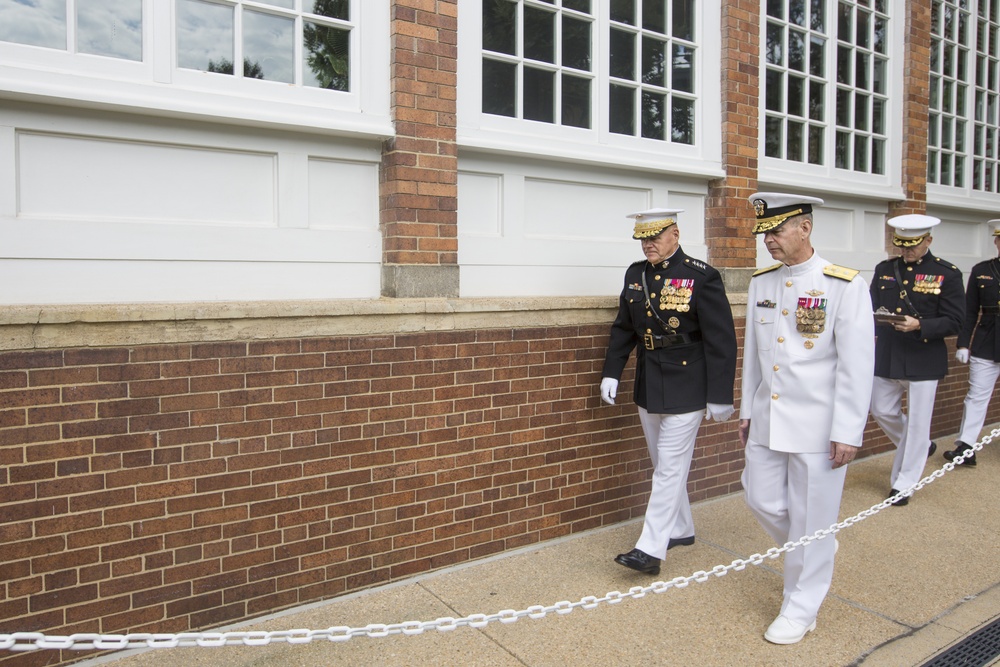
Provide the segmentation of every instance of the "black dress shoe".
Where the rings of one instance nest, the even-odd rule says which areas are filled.
[[[909,497],[904,496],[893,502],[894,506],[903,506],[907,505],[909,501]],[[895,496],[899,492],[895,489],[891,489],[888,498]]]
[[[959,440],[955,442],[955,449],[943,452],[943,456],[947,461],[952,461],[959,456],[972,449],[970,445]],[[975,452],[966,456],[960,465],[971,467],[975,467],[977,465]]]
[[[634,570],[647,574],[657,575],[660,571],[660,560],[652,557],[638,549],[634,549],[625,554],[619,554],[614,560],[618,563]]]
[[[931,441],[928,451],[928,457],[933,455],[937,449],[937,444],[933,441]]]
[[[668,550],[678,546],[692,546],[695,542],[695,537],[693,536],[678,538],[670,538],[668,541]]]

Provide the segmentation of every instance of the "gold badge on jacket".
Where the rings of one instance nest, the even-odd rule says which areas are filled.
[[[817,338],[825,329],[827,299],[807,297],[799,297],[796,312],[797,331],[807,338]]]
[[[680,312],[688,312],[690,309],[690,303],[693,293],[694,279],[670,279],[663,286],[659,300],[659,310],[674,310]]]

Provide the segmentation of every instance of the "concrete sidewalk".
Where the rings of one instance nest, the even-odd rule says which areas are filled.
[[[915,493],[907,507],[890,507],[838,533],[840,544],[833,586],[821,610],[816,630],[795,646],[775,646],[761,637],[780,607],[782,557],[679,589],[538,619],[523,618],[514,623],[492,622],[480,629],[462,627],[449,632],[433,630],[414,636],[356,637],[344,642],[315,641],[295,646],[282,642],[259,647],[185,648],[122,652],[84,662],[88,665],[112,663],[116,667],[395,665],[480,665],[484,666],[643,665],[755,666],[812,665],[883,667],[921,664],[1000,616],[1000,502],[1000,455],[993,444],[978,454],[978,468],[954,470]],[[746,508],[742,493],[694,506],[698,542],[692,547],[672,549],[658,577],[639,575],[612,562],[614,555],[632,548],[642,525],[635,521],[278,614],[224,630],[286,630],[386,624],[485,614],[597,597],[727,564],[774,546]],[[842,520],[883,501],[889,489],[890,454],[851,464],[842,506]],[[940,453],[953,445],[950,438],[938,440],[938,451],[925,468],[925,475],[946,463]]]

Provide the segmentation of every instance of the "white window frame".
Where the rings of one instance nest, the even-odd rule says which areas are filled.
[[[0,97],[86,106],[94,106],[165,115],[193,116],[240,124],[259,124],[384,137],[391,136],[389,61],[389,3],[366,0],[352,0],[350,54],[352,66],[350,92],[334,91],[176,68],[176,3],[172,0],[143,0],[143,60],[139,62],[72,52],[73,40],[70,35],[67,51],[0,41]],[[68,0],[67,21],[73,21],[75,3],[87,0]],[[233,5],[233,0],[219,0],[222,4]]]
[[[838,0],[826,0],[825,98],[824,164],[820,165],[765,156],[764,131],[765,127],[766,39],[767,21],[766,0],[761,0],[760,41],[759,163],[759,180],[774,184],[795,187],[806,185],[814,191],[845,192],[891,200],[904,198],[901,183],[901,166],[898,158],[902,150],[902,96],[905,65],[903,52],[905,21],[905,0],[890,0],[888,4],[889,25],[886,37],[888,44],[887,52],[888,60],[886,88],[887,99],[885,113],[887,128],[885,154],[885,174],[877,174],[837,168],[835,157],[836,142],[837,48],[837,16]]]
[[[502,153],[529,155],[536,154],[583,163],[618,165],[716,178],[724,175],[721,165],[721,93],[719,83],[721,72],[720,52],[714,39],[721,21],[721,0],[710,0],[696,3],[697,12],[694,43],[698,46],[694,87],[696,128],[694,145],[615,134],[608,131],[608,95],[609,75],[608,48],[610,24],[608,0],[593,0],[594,30],[592,35],[593,45],[592,127],[587,129],[486,114],[481,111],[482,87],[482,0],[459,0],[458,25],[458,108],[457,133],[460,146]]]

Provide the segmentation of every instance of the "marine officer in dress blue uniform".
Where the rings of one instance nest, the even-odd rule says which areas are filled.
[[[965,318],[957,339],[956,359],[960,362],[969,364],[969,388],[965,398],[960,432],[954,449],[943,453],[944,458],[950,461],[964,454],[961,465],[972,467],[977,465],[975,452],[966,453],[979,439],[995,384],[1000,372],[1000,327],[997,322],[1000,317],[1000,218],[988,221],[998,256],[974,265],[969,277],[966,292]]]
[[[633,349],[636,353],[634,397],[653,466],[652,487],[642,531],[634,549],[615,558],[617,563],[647,574],[659,574],[661,561],[670,547],[694,544],[694,527],[687,491],[687,479],[699,426],[704,418],[723,421],[732,417],[737,346],[731,309],[720,273],[702,261],[686,255],[679,244],[678,209],[657,208],[629,215],[635,220],[632,238],[639,240],[646,259],[633,263],[626,271],[617,317],[612,325],[600,386],[602,400],[614,405],[619,379]]]
[[[847,467],[862,443],[871,393],[874,352],[874,326],[867,286],[858,271],[826,262],[812,247],[813,207],[823,204],[823,199],[792,194],[761,192],[750,197],[757,219],[752,233],[764,235],[764,245],[778,263],[755,272],[748,293],[739,434],[747,459],[742,478],[747,505],[767,533],[781,546],[837,523]],[[825,538],[785,553],[783,599],[779,614],[765,631],[764,639],[777,644],[794,644],[815,628],[818,611],[832,583],[836,539]]]
[[[950,262],[934,256],[929,249],[933,239],[930,231],[942,221],[935,217],[919,214],[908,214],[889,219],[888,224],[893,230],[892,244],[900,249],[900,255],[883,261],[876,266],[870,288],[873,310],[903,317],[900,321],[876,325],[876,354],[871,413],[896,447],[890,481],[890,498],[916,484],[922,477],[927,458],[935,448],[930,439],[930,430],[937,384],[948,372],[948,356],[944,338],[958,334],[964,318],[964,289],[960,270]],[[908,504],[908,495],[895,500],[896,507]],[[907,413],[902,412],[902,396],[907,395]]]

